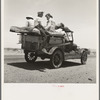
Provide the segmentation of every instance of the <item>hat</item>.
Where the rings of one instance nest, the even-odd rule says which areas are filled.
[[[36,14],[40,15],[44,15],[42,14],[45,12],[41,11]]]
[[[29,15],[29,16],[26,17],[26,19],[33,19],[33,17]]]
[[[47,17],[47,16],[53,18],[53,16],[49,13],[44,16]]]

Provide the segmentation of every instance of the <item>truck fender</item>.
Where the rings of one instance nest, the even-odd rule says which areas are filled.
[[[84,48],[83,48],[79,50],[81,51],[79,52],[82,54],[84,51],[88,51]]]
[[[56,47],[54,47],[50,49],[49,52],[51,56],[56,50],[60,50],[61,51],[63,55],[63,59],[65,59],[64,55],[64,51],[60,48]]]
[[[47,54],[52,55],[52,53],[59,47],[52,47],[48,52],[45,48],[41,50],[43,51],[43,52]]]
[[[52,53],[57,49],[59,48],[57,47],[52,47],[49,51],[50,54],[54,54]]]
[[[56,47],[52,47],[47,53],[47,50],[46,49],[42,49],[43,52],[47,54],[52,55],[54,51],[58,49],[62,51],[60,48]]]

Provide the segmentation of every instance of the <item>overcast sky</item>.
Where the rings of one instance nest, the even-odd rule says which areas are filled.
[[[46,13],[51,13],[53,16],[56,23],[62,22],[73,31],[74,31],[74,43],[75,43],[81,47],[84,47],[96,49],[97,42],[96,44],[97,38],[97,33],[98,35],[97,26],[97,4],[96,0],[4,0],[4,30],[4,47],[19,48],[20,48],[20,45],[16,44],[18,43],[18,37],[16,33],[9,32],[11,26],[25,26],[25,21],[26,21],[25,17],[32,14],[33,18],[36,18],[37,12],[40,11],[44,11],[46,15]],[[44,23],[46,20],[44,16],[44,18]]]

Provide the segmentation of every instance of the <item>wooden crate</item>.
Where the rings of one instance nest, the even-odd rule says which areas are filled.
[[[27,35],[23,35],[22,40],[22,49],[33,51],[39,50],[40,47],[39,46],[42,40],[43,39],[39,36],[35,36]]]

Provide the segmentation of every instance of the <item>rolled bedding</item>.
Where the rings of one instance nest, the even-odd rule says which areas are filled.
[[[57,31],[52,32],[48,31],[48,32],[50,36],[59,37],[64,37],[65,33],[62,34],[61,32],[55,32]]]
[[[37,28],[33,28],[23,27],[11,26],[10,31],[11,32],[18,33],[22,33],[22,34],[26,33],[32,35],[41,35],[39,30]]]

